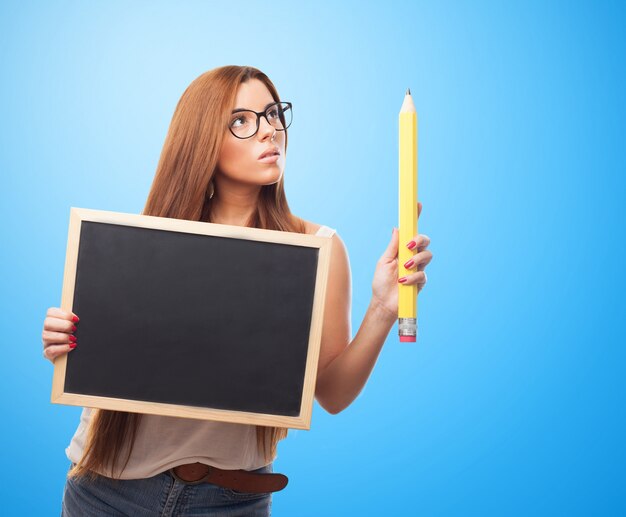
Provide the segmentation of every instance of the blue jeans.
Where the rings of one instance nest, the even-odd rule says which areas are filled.
[[[143,517],[267,517],[271,515],[272,492],[266,493],[243,493],[205,482],[194,485],[184,483],[173,478],[168,471],[150,478],[127,480],[118,480],[100,476],[93,482],[85,478],[73,479],[67,478],[62,503],[62,517],[122,516]],[[263,473],[274,472],[271,464],[251,472]]]

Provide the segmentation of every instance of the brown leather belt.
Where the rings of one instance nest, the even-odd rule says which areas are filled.
[[[273,492],[281,490],[287,485],[288,480],[287,476],[277,473],[256,473],[244,470],[226,470],[200,463],[191,463],[177,466],[169,470],[170,474],[177,480],[190,484],[198,484],[204,482],[210,483],[240,492],[255,493],[262,493]]]

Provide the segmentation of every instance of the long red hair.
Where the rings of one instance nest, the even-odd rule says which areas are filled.
[[[251,79],[258,79],[264,83],[275,101],[280,100],[277,90],[265,74],[254,67],[232,65],[216,68],[202,74],[189,85],[181,97],[174,112],[162,150],[153,182],[142,215],[147,215],[199,221],[211,222],[212,204],[219,196],[212,181],[239,85]],[[93,411],[82,458],[69,472],[69,476],[93,475],[98,471],[114,477],[117,469],[121,475],[128,462],[141,418],[140,414],[99,409]],[[301,233],[306,233],[304,221],[291,214],[284,191],[284,175],[276,184],[261,186],[257,207],[246,226]],[[268,463],[275,457],[278,442],[287,436],[287,428],[257,426],[257,445]],[[116,468],[121,462],[123,452],[125,457],[121,469]],[[287,135],[285,130],[285,150],[287,146]]]

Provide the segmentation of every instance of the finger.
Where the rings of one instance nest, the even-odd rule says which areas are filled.
[[[429,236],[424,234],[421,234],[417,236],[418,241],[416,241],[417,245],[415,249],[417,252],[425,250],[429,245],[431,241]]]
[[[66,353],[70,352],[75,349],[75,345],[71,345],[53,345],[46,347],[43,351],[43,357],[53,362],[59,356]]]
[[[54,317],[46,317],[44,321],[44,330],[70,333],[75,331],[78,327],[71,321]]]
[[[410,241],[406,244],[407,248],[412,249],[413,251],[417,252],[422,250],[426,248],[430,243],[430,239],[427,235],[423,234],[418,234]],[[416,246],[409,248],[410,242],[415,242]]]
[[[418,282],[417,284],[418,288],[418,292],[424,287],[427,282],[427,275],[425,271],[422,271],[424,275],[424,278],[422,282]]]
[[[427,265],[431,262],[433,255],[431,251],[427,250],[421,252],[415,256],[415,267],[416,271],[424,270]]]
[[[65,344],[76,341],[76,337],[72,335],[67,333],[44,330],[42,333],[42,340],[45,346],[48,346],[52,344]]]
[[[422,203],[420,202],[416,203],[418,204],[418,220],[420,215],[421,214],[422,208]]]
[[[433,256],[432,252],[428,250],[423,251],[415,255],[404,264],[405,269],[414,269],[417,271],[423,270],[431,261]]]
[[[422,285],[426,283],[426,275],[425,271],[418,271],[418,272],[404,276],[403,278],[406,278],[406,281],[402,282],[401,281],[402,285]]]
[[[399,233],[396,227],[393,227],[391,239],[389,244],[382,256],[381,259],[385,259],[389,261],[396,259],[398,255],[398,247]]]
[[[65,311],[56,307],[52,307],[48,309],[46,316],[56,318],[62,319],[75,322],[78,322],[79,320],[78,316],[72,312]]]

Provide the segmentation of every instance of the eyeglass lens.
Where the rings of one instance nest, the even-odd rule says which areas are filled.
[[[255,134],[257,130],[257,115],[252,111],[241,111],[233,114],[229,126],[234,135],[240,138],[248,138]],[[289,104],[283,102],[270,105],[264,113],[269,123],[278,130],[283,130],[289,127],[291,123],[292,111]]]

